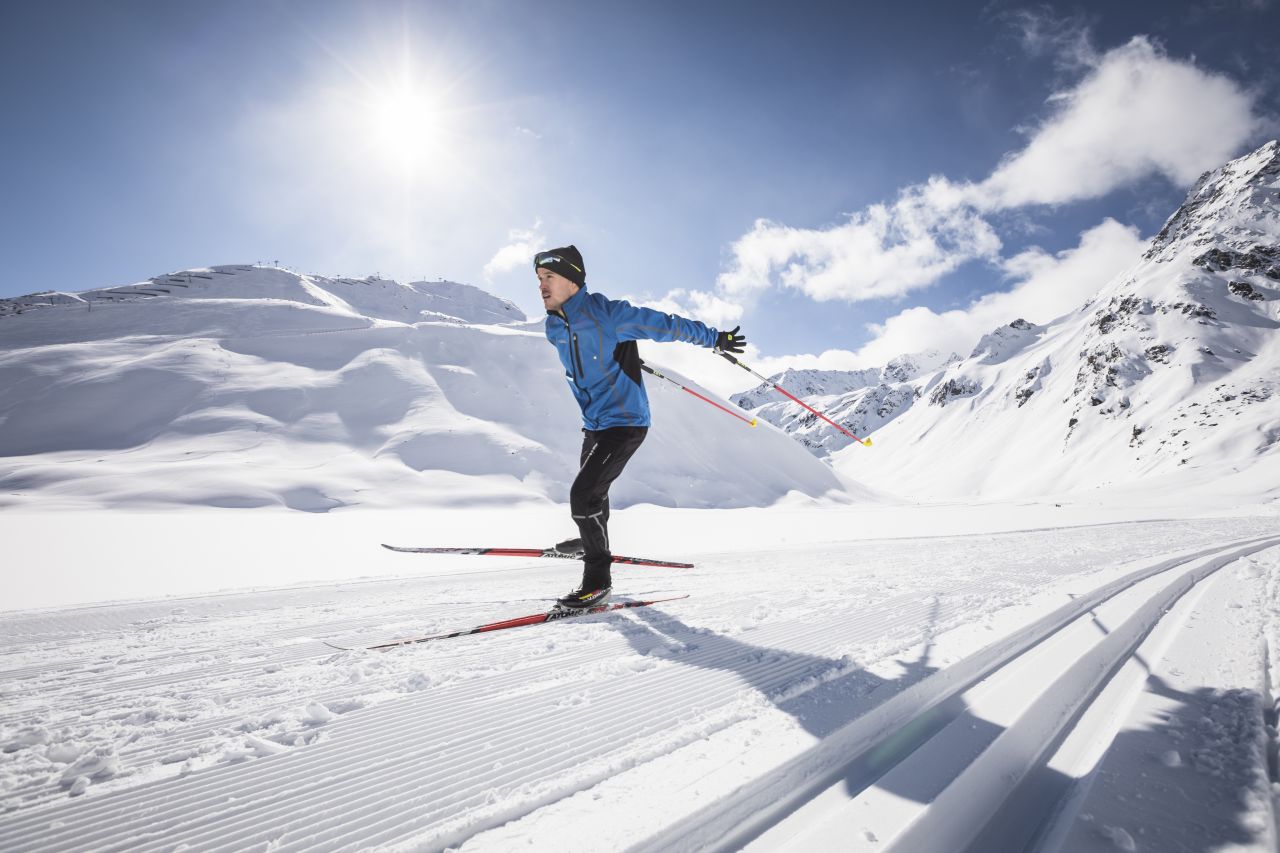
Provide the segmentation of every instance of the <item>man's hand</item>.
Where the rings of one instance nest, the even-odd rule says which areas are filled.
[[[725,352],[733,354],[740,354],[744,352],[747,339],[744,335],[739,334],[740,326],[736,326],[732,331],[719,331],[715,345],[715,349],[721,352]]]

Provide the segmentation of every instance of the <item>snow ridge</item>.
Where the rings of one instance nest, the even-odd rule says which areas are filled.
[[[188,270],[134,285],[72,294],[44,293],[5,301],[0,316],[0,378],[7,390],[0,402],[0,505],[12,505],[287,507],[316,513],[351,506],[405,506],[473,500],[507,502],[564,500],[577,469],[581,420],[552,347],[514,305],[469,285],[447,282],[400,283],[378,278],[332,279],[272,268],[231,265]],[[709,420],[715,411],[662,385],[650,393],[656,428],[613,494],[615,508],[639,502],[691,506],[768,505],[794,491],[812,497],[849,494],[850,484],[773,429],[747,430]],[[743,472],[732,483],[721,475],[726,469]]]

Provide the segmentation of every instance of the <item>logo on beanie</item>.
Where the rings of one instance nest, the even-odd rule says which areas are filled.
[[[581,255],[575,246],[569,246],[535,254],[534,263],[535,269],[540,267],[548,269],[568,279],[581,286],[585,283],[585,270]]]

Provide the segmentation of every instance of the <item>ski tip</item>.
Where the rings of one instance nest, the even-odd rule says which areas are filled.
[[[327,641],[320,641],[325,645],[333,649],[341,651],[355,651],[356,649],[349,647],[344,647],[336,645]]]

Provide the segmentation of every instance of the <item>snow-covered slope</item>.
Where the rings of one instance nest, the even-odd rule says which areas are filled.
[[[514,305],[466,284],[328,279],[271,268],[224,266],[179,272],[133,286],[78,293],[46,293],[0,302],[0,500],[9,505],[161,506],[177,504],[250,507],[281,504],[300,509],[565,498],[577,466],[581,422],[553,350]],[[656,428],[612,494],[618,506],[644,501],[673,507],[766,505],[794,490],[812,497],[845,490],[839,476],[772,428],[745,429],[693,399],[664,387],[651,389]]]
[[[883,367],[852,371],[787,370],[770,378],[772,382],[808,402],[860,436],[876,431],[911,407],[919,395],[918,387],[909,383],[923,375],[960,360],[960,356],[931,350],[920,353],[906,354],[892,359]],[[777,392],[771,385],[763,383],[755,388],[730,397],[733,402],[793,436],[816,456],[823,457],[852,443],[852,439]]]
[[[836,469],[872,485],[920,497],[1008,497],[1046,494],[1144,482],[1185,489],[1214,482],[1253,495],[1280,496],[1280,184],[1280,146],[1273,142],[1203,177],[1145,254],[1077,311],[1039,327],[1020,319],[986,336],[967,359],[910,384],[920,400],[875,433],[875,448],[849,447],[834,453]]]

